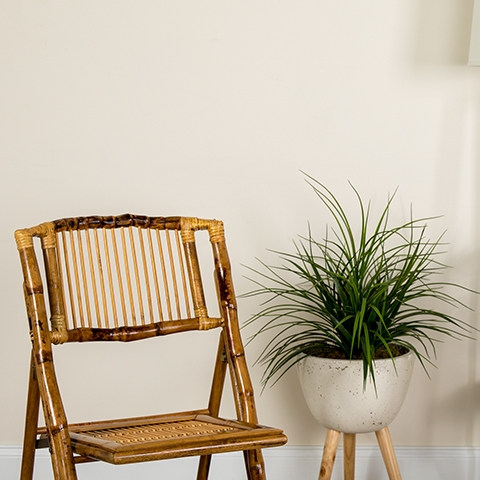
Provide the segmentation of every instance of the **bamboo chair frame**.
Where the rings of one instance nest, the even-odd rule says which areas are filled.
[[[207,480],[212,453],[243,451],[248,480],[262,480],[266,478],[261,448],[284,445],[287,439],[281,430],[258,425],[252,385],[248,371],[238,324],[236,302],[222,221],[183,217],[149,217],[126,214],[114,217],[87,217],[63,219],[16,231],[15,236],[24,278],[24,291],[32,348],[21,474],[21,480],[32,480],[36,448],[49,447],[55,480],[77,480],[75,464],[84,462],[99,461],[121,464],[190,456],[200,456],[197,480]],[[76,424],[69,424],[61,397],[53,362],[53,346],[69,342],[114,341],[126,342],[187,331],[219,329],[219,341],[208,406],[199,410],[145,417]],[[197,248],[197,233],[201,230],[209,231],[219,315],[209,317]],[[227,370],[230,376],[237,418],[228,420],[218,417]],[[38,428],[40,403],[43,408],[45,427]],[[43,263],[37,259],[38,242],[43,253]]]

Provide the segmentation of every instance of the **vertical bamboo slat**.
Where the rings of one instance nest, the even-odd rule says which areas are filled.
[[[98,230],[97,227],[94,231],[95,244],[95,248],[97,259],[97,263],[99,275],[99,279],[101,290],[102,298],[102,302],[104,317],[104,324],[106,328],[109,328],[110,324],[109,320],[107,302],[107,298],[105,280],[101,251],[100,246],[100,242],[98,236]]]
[[[73,276],[72,278],[75,283],[75,291],[77,302],[77,310],[79,315],[81,327],[83,328],[85,327],[85,323],[83,311],[83,305],[81,293],[79,286],[80,281],[79,276],[77,256],[77,250],[74,239],[74,232],[70,230],[69,234],[70,240],[71,256],[73,267]]]
[[[157,241],[157,245],[159,252],[161,264],[163,283],[165,287],[164,291],[165,295],[165,300],[167,307],[167,313],[168,315],[167,320],[172,320],[173,316],[171,305],[171,301],[170,288],[168,282],[167,275],[167,271],[165,261],[164,249],[162,243],[160,233],[157,229],[156,233]]]
[[[163,310],[162,306],[160,293],[159,282],[157,271],[157,263],[155,259],[155,254],[153,246],[152,234],[150,229],[148,229],[148,238],[150,258],[152,269],[154,281],[155,291],[157,303],[157,309],[160,321],[162,321],[164,317],[163,316]],[[158,229],[156,232],[158,233]]]
[[[177,248],[177,253],[180,267],[180,271],[182,282],[182,286],[184,295],[184,299],[186,308],[186,316],[191,317],[190,305],[188,297],[185,269],[185,264],[183,256],[183,251],[180,239],[180,234],[178,230],[175,231],[176,235],[175,236]]]
[[[81,273],[82,280],[81,285],[77,285],[77,289],[81,290],[81,286],[83,286],[83,295],[85,300],[84,302],[85,306],[88,325],[89,328],[92,328],[92,318],[90,308],[90,302],[88,290],[88,282],[86,272],[85,259],[83,249],[83,245],[81,231],[77,229],[77,238],[79,254],[80,269]]]
[[[86,230],[86,235],[88,256],[90,272],[90,277],[92,280],[93,290],[94,302],[96,317],[98,320],[98,327],[102,328],[103,324],[101,318],[99,300],[98,296],[97,283],[97,279],[95,273],[93,257],[92,251],[91,238],[89,230]]]
[[[170,273],[172,277],[173,290],[174,294],[176,311],[177,316],[180,316],[180,307],[178,290],[177,277],[175,270],[174,265],[173,251],[171,243],[170,232],[168,229],[166,232],[167,247],[170,269]]]
[[[70,300],[70,310],[72,317],[73,327],[76,328],[78,324],[76,314],[73,294],[72,277],[70,269],[70,264],[68,260],[68,251],[67,247],[66,236],[64,232],[61,232],[63,249],[63,258],[65,267],[65,271],[69,296]],[[60,261],[60,266],[62,263]]]
[[[134,303],[133,291],[130,270],[128,255],[128,251],[124,228],[122,226],[121,231],[121,236],[123,253],[123,257],[126,276],[127,286],[128,295],[131,315],[131,320],[133,325],[137,325],[136,319]]]
[[[119,294],[121,306],[123,317],[123,321],[126,326],[127,322],[127,312],[123,285],[121,273],[121,265],[118,252],[117,239],[114,230],[111,230],[111,234],[114,253],[115,264],[117,275],[117,281],[119,290]]]
[[[143,270],[144,274],[144,282],[147,298],[147,302],[149,313],[150,323],[154,323],[153,311],[152,298],[151,291],[150,280],[148,272],[147,259],[146,255],[143,235],[141,229],[137,227],[137,231],[139,239]]]
[[[134,271],[134,275],[137,294],[138,305],[140,314],[140,321],[142,325],[145,325],[145,317],[143,299],[141,288],[139,270],[138,264],[137,251],[133,235],[133,230],[130,225],[129,230],[130,246],[132,254],[132,260]]]
[[[62,259],[61,252],[60,254],[59,234],[56,234],[55,238],[56,244],[59,246],[56,250],[56,259],[58,267],[59,289],[59,295],[61,295],[63,301],[66,298],[65,293],[65,286],[63,270],[62,263],[63,265]],[[65,303],[66,302],[62,301],[65,326],[68,328],[69,325],[68,320],[68,314]]]
[[[103,229],[103,244],[105,255],[105,261],[107,268],[107,275],[110,299],[114,299],[114,279],[112,271],[110,256],[109,248],[108,244],[107,233],[105,229]],[[111,303],[113,319],[115,327],[118,328],[119,325],[118,320],[116,305],[115,301],[112,301]]]

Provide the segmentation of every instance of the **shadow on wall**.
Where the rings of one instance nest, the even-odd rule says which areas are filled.
[[[421,0],[414,3],[416,10],[417,25],[412,47],[412,57],[416,65],[466,65],[468,60],[469,46],[473,6],[473,0],[447,0],[440,2],[436,0]]]
[[[437,156],[434,175],[435,195],[435,210],[445,215],[446,224],[448,229],[446,240],[449,244],[448,249],[449,254],[446,263],[455,266],[456,274],[463,277],[451,279],[480,292],[480,194],[477,187],[480,181],[480,171],[478,167],[480,160],[480,92],[474,83],[459,81],[458,86],[472,86],[469,90],[459,91],[455,97],[444,99],[446,105],[442,114],[443,119],[440,125]],[[477,334],[477,342],[465,341],[463,348],[467,349],[468,363],[464,366],[469,385],[466,389],[457,392],[442,405],[436,405],[436,409],[440,411],[440,419],[444,414],[458,416],[458,426],[464,425],[464,440],[470,444],[478,439],[478,422],[471,419],[462,418],[461,412],[473,412],[476,420],[479,413],[475,405],[479,397],[478,370],[480,347]],[[474,310],[465,320],[480,328],[480,295],[471,294],[465,296],[465,302]],[[471,67],[469,73],[476,73]]]
[[[478,402],[474,400],[480,398],[480,382],[473,385],[468,385],[456,390],[449,395],[443,397],[441,403],[436,400],[431,410],[431,418],[428,423],[433,424],[434,418],[448,418],[448,423],[455,426],[455,429],[462,431],[461,434],[466,445],[474,445],[478,441],[477,437],[476,426],[480,417],[480,410]],[[435,436],[434,432],[430,432],[431,436],[429,440],[434,444]],[[433,397],[439,399],[434,393]],[[470,411],[472,416],[468,415]]]
[[[435,211],[445,216],[448,221],[449,238],[458,231],[467,232],[469,238],[457,239],[462,245],[453,246],[447,250],[455,255],[454,248],[457,256],[455,264],[465,265],[469,274],[468,263],[471,263],[473,251],[465,251],[462,247],[474,245],[479,245],[480,235],[480,230],[477,226],[480,209],[480,200],[477,188],[480,172],[477,166],[480,159],[480,114],[480,92],[463,90],[454,96],[442,99],[444,106],[441,112],[442,119],[439,124],[438,141],[438,149],[432,174],[435,187]],[[465,72],[470,67],[465,67]],[[453,260],[449,259],[451,265]],[[474,73],[472,69],[468,71]]]
[[[432,120],[432,125],[438,124],[438,149],[432,171],[434,189],[433,206],[434,214],[439,213],[445,216],[441,223],[447,226],[448,258],[443,259],[450,265],[455,265],[457,274],[462,274],[462,279],[452,279],[480,292],[480,264],[477,247],[480,243],[480,198],[477,186],[480,181],[480,92],[475,84],[477,78],[475,69],[467,67],[474,0],[421,0],[414,3],[416,24],[409,56],[415,67],[464,67],[455,71],[458,90],[453,96],[445,91],[445,97],[439,98],[441,121]],[[467,445],[478,441],[478,421],[480,410],[476,405],[480,394],[478,365],[479,343],[465,340],[460,348],[467,349],[465,371],[461,374],[467,376],[468,384],[463,388],[455,390],[439,404],[435,402],[430,412],[433,418],[426,423],[434,422],[434,418],[453,418],[458,428],[463,429],[462,437]],[[479,327],[480,321],[480,295],[470,295],[465,301],[476,311],[464,319]],[[432,400],[440,386],[433,381],[431,387]],[[465,412],[470,412],[475,418],[468,418]],[[450,352],[450,363],[454,353]]]

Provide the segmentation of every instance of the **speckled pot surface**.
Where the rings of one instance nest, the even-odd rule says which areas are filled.
[[[371,380],[367,378],[366,389],[363,384],[363,366],[361,360],[344,360],[321,358],[310,356],[304,358],[297,365],[297,370],[304,395],[311,412],[317,421],[326,428],[345,433],[361,433],[374,432],[387,426],[394,420],[402,405],[407,392],[413,370],[415,357],[411,351],[404,355],[395,358],[395,367],[390,359],[375,360],[375,373],[377,393]]]

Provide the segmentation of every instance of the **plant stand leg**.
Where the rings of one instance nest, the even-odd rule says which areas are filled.
[[[391,438],[388,427],[386,427],[376,432],[377,439],[388,474],[390,480],[402,480],[399,468],[393,446]]]
[[[355,476],[355,458],[356,438],[356,434],[347,434],[343,433],[344,458],[344,480],[354,480]]]
[[[323,452],[319,478],[319,480],[330,480],[331,478],[334,463],[339,440],[340,436],[340,432],[334,430],[328,429],[327,433]]]

